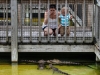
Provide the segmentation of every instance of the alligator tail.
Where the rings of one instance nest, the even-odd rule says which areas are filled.
[[[36,61],[32,60],[21,60],[21,62],[32,63],[36,63]]]

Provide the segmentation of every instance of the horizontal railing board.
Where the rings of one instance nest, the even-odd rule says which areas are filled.
[[[83,27],[78,27],[70,26],[71,31],[74,31],[75,27],[77,32],[78,31],[82,32],[83,31]],[[18,30],[24,29],[24,31],[28,31],[26,30],[30,31],[30,26],[18,26]],[[11,26],[5,26],[1,25],[3,26],[0,26],[0,30],[6,30],[7,27],[8,27],[8,30],[11,30]],[[39,31],[39,26],[31,26],[32,31]],[[92,27],[88,27],[88,26],[84,28],[84,31],[92,31]],[[41,25],[40,27],[40,31],[43,31]]]
[[[19,52],[94,52],[94,46],[92,45],[19,45],[18,53]]]
[[[92,32],[83,32],[85,33],[81,32],[76,32],[76,37],[83,37],[83,33],[84,35],[84,37],[92,37]],[[27,37],[25,38],[30,37],[30,32],[28,31],[23,31],[22,33],[22,37]],[[39,37],[39,32],[35,32],[33,31],[31,32],[32,34],[33,39],[35,37]],[[6,31],[0,31],[0,37],[6,37],[7,33]],[[74,32],[70,32],[70,35],[67,37],[74,37],[74,35],[75,37]],[[8,37],[11,37],[11,31],[8,31]],[[44,34],[44,32],[41,32],[40,36],[41,34],[41,37],[45,37]],[[18,34],[18,37],[21,37],[21,32],[19,30]],[[62,36],[59,34],[58,33],[58,37],[66,37],[64,36],[66,35]],[[51,35],[50,37],[56,37],[52,35]]]
[[[95,50],[94,49],[94,45],[19,45],[18,48],[18,52],[94,52]],[[4,46],[5,45],[0,45],[0,52],[11,52],[11,46],[10,45]]]

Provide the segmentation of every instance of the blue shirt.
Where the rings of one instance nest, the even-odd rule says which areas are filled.
[[[61,19],[60,24],[63,26],[69,26],[69,24],[70,14],[66,14],[64,17],[62,14],[58,17]]]

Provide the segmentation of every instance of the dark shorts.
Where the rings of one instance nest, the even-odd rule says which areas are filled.
[[[56,28],[53,29],[51,28],[53,32],[54,37],[56,35],[55,30],[56,32]],[[45,28],[49,26],[45,26],[46,27],[42,28],[43,32]]]
[[[54,37],[55,35],[56,37],[56,31],[55,33],[56,29],[55,27],[54,29],[52,29]]]
[[[57,31],[56,30],[56,28],[52,29],[53,32]]]
[[[45,26],[46,27],[42,28],[43,32],[45,28],[49,26]],[[53,31],[54,33],[56,29],[56,28],[53,29],[51,28]]]

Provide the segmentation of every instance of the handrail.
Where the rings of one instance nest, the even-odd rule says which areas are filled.
[[[76,18],[76,22],[77,22],[79,26],[82,26],[82,21],[77,15]],[[70,9],[69,13],[73,15],[73,18],[75,18],[74,16],[74,12],[69,6],[69,11]],[[79,21],[78,22],[78,20],[79,20]]]
[[[96,43],[95,46],[98,50],[100,53],[100,48]]]

